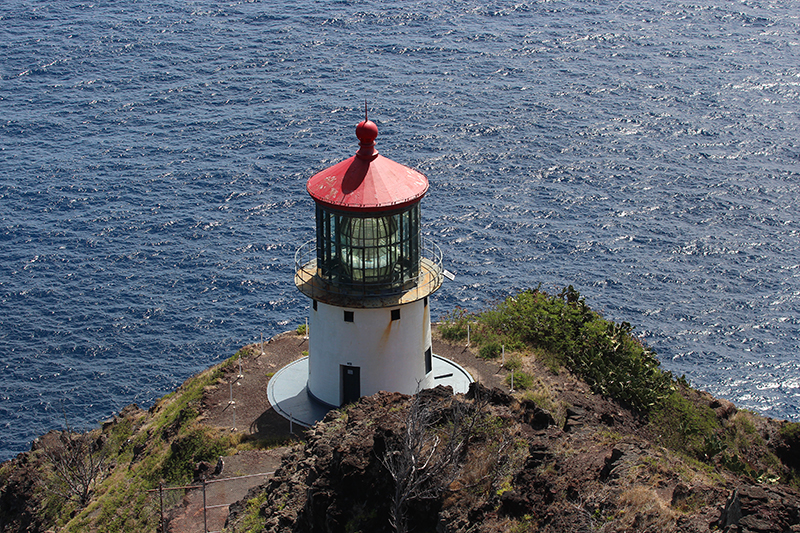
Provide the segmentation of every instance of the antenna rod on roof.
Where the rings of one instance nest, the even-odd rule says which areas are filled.
[[[365,97],[365,122],[369,121],[368,120],[368,114],[367,101]]]

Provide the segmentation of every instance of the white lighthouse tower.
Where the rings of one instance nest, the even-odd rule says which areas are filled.
[[[316,205],[316,238],[302,246],[297,252],[295,282],[298,289],[310,299],[308,357],[289,371],[297,381],[298,370],[307,368],[306,395],[311,401],[327,408],[340,406],[380,391],[392,391],[410,394],[440,384],[453,386],[455,392],[465,392],[472,378],[463,368],[432,353],[430,297],[442,284],[442,255],[438,247],[422,238],[420,230],[420,203],[429,188],[428,179],[420,173],[378,154],[374,143],[379,133],[376,124],[366,118],[355,128],[360,147],[355,155],[311,177],[305,186]],[[288,391],[282,394],[271,393],[270,400],[285,415],[288,409],[285,405],[303,395]],[[275,390],[281,388],[281,375],[275,375]]]

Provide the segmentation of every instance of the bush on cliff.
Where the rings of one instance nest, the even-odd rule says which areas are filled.
[[[522,292],[477,315],[468,315],[464,310],[458,309],[444,317],[441,329],[445,338],[458,339],[466,335],[466,324],[472,325],[471,342],[491,346],[503,345],[515,350],[533,350],[551,366],[563,366],[588,383],[594,392],[614,398],[642,412],[647,412],[671,391],[672,375],[662,370],[654,352],[633,335],[633,328],[627,321],[620,324],[604,319],[600,313],[589,308],[577,290],[570,285],[554,296],[538,288]]]
[[[443,338],[447,340],[453,341],[466,339],[468,334],[468,327],[472,318],[466,310],[460,307],[456,307],[455,309],[445,315],[442,319],[440,326],[440,332]]]

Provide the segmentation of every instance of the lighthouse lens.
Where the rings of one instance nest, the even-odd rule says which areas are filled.
[[[381,216],[358,216],[328,210],[321,206],[317,206],[317,249],[316,274],[323,280],[339,290],[381,292],[407,287],[416,282],[420,271],[420,218],[419,205],[417,204],[403,211]]]
[[[372,218],[352,218],[348,217],[342,220],[341,230],[340,259],[346,273],[352,281],[364,283],[382,283],[391,282],[400,251],[397,229],[397,222],[394,216]]]

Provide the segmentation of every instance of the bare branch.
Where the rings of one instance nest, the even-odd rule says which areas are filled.
[[[446,427],[437,427],[435,414],[432,406],[424,404],[418,393],[413,399],[407,413],[402,440],[386,451],[380,460],[393,479],[395,487],[389,522],[398,533],[407,532],[407,505],[409,500],[435,498],[441,496],[457,477],[465,450],[478,418],[486,404],[476,397],[472,407],[453,398]]]
[[[44,439],[41,451],[52,467],[53,479],[47,483],[46,489],[50,492],[65,499],[76,498],[82,508],[88,503],[93,488],[105,465],[106,455],[105,451],[90,432],[80,433],[73,433],[67,425],[67,430]]]

